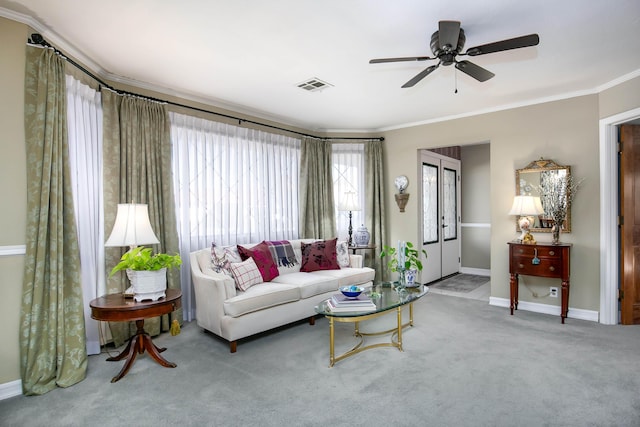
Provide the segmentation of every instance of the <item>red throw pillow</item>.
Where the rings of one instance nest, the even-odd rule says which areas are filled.
[[[301,243],[302,254],[301,271],[306,272],[310,272],[320,270],[335,270],[340,269],[337,259],[336,246],[337,238],[335,239],[314,242],[310,244]]]
[[[274,261],[268,246],[264,241],[259,244],[251,248],[246,248],[240,245],[237,245],[239,254],[243,261],[251,257],[255,262],[262,276],[264,282],[269,282],[280,274]]]

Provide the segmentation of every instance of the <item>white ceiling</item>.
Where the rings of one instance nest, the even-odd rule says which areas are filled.
[[[317,131],[378,131],[596,92],[640,73],[640,0],[587,1],[583,0],[548,0],[526,1],[502,0],[269,0],[108,0],[0,0],[1,14],[29,23],[56,47],[86,63],[99,76],[275,121]],[[465,48],[537,32],[541,38],[539,46],[475,57],[463,57],[497,74],[494,78],[482,84],[450,67],[440,67],[411,89],[401,89],[401,85],[434,62],[368,64],[370,58],[432,55],[428,43],[440,20],[460,20],[468,41]],[[314,76],[334,86],[319,92],[307,92],[296,85]]]

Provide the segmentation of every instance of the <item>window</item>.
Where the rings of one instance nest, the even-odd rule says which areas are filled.
[[[182,257],[189,252],[209,246],[213,242],[220,245],[255,242],[263,240],[294,239],[298,237],[299,224],[298,191],[300,152],[300,140],[294,138],[211,121],[170,112],[173,158],[174,186],[181,251]]]
[[[87,350],[88,354],[100,354],[99,324],[91,319],[89,301],[106,293],[104,251],[104,231],[102,173],[102,109],[100,92],[67,75],[66,80],[67,122],[70,167],[75,216],[80,254],[81,276],[83,294]]]
[[[348,143],[346,144],[332,144],[333,183],[334,197],[334,202],[336,210],[336,223],[338,236],[340,240],[348,240],[349,212],[341,210],[343,200],[346,192],[354,192],[358,203],[359,210],[352,211],[352,215],[353,233],[364,223],[365,214],[364,209],[365,191],[364,178],[364,143]]]

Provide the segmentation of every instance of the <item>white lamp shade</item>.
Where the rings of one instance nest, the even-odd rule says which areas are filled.
[[[356,193],[352,191],[348,191],[344,193],[344,194],[339,204],[338,210],[342,211],[359,211],[360,208]]]
[[[114,226],[110,235],[105,244],[108,247],[135,246],[146,244],[156,244],[160,242],[154,233],[151,226],[148,213],[148,206],[145,204],[118,204],[117,214]]]
[[[543,208],[539,197],[529,196],[515,196],[509,215],[538,215],[544,213],[544,209]]]

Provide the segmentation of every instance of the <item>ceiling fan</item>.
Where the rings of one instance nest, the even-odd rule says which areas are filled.
[[[423,56],[373,59],[368,62],[371,64],[393,62],[439,60],[438,64],[429,66],[403,85],[402,89],[412,87],[441,65],[448,66],[454,64],[457,69],[481,82],[486,81],[494,77],[493,73],[467,60],[458,61],[457,56],[467,55],[476,56],[503,51],[538,45],[539,41],[539,34],[531,34],[486,44],[469,48],[466,52],[462,52],[466,39],[465,33],[458,21],[439,21],[439,30],[432,34],[430,46],[435,57]]]

